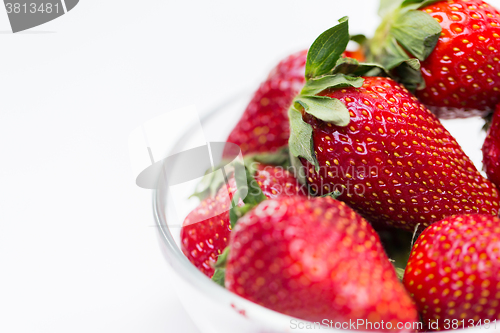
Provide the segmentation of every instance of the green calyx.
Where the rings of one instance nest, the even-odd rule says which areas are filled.
[[[400,281],[403,281],[405,270],[405,269],[397,267],[394,267],[395,271],[397,276]]]
[[[243,158],[244,165],[250,173],[253,176],[257,170],[257,166],[259,163],[267,165],[288,167],[290,165],[289,156],[289,151],[287,146],[286,146],[274,152],[271,152],[248,154]],[[206,171],[205,175],[197,185],[195,192],[189,197],[197,197],[201,200],[211,196],[214,196],[225,182],[225,180],[221,172],[214,172],[211,169]],[[216,170],[233,162],[228,160],[222,160],[220,164],[215,168]]]
[[[249,211],[267,198],[263,193],[259,185],[255,179],[253,174],[245,167],[245,175],[241,174],[236,174],[235,177],[237,190],[233,198],[233,208],[229,211],[230,217],[231,227],[234,228],[239,218],[240,218]],[[244,205],[240,207],[238,203],[240,199],[243,201]],[[243,193],[247,194],[243,197],[241,197],[242,192]]]
[[[334,191],[320,196],[323,197],[330,197],[334,199],[337,199],[341,194],[341,192],[337,190],[334,190]]]
[[[215,265],[215,269],[214,274],[212,277],[212,280],[219,285],[223,287],[225,287],[225,269],[230,249],[228,245],[224,250],[218,257],[218,259]]]
[[[306,80],[323,75],[328,74],[335,65],[337,61],[345,50],[350,38],[348,31],[348,17],[344,17],[339,20],[339,24],[322,33],[316,40],[310,48],[307,55],[305,74]]]
[[[366,37],[359,35],[349,37],[348,26],[348,19],[345,17],[339,20],[339,24],[322,33],[315,41],[310,48],[307,57],[305,78],[306,82],[300,94],[296,96],[288,111],[290,122],[290,137],[289,141],[290,161],[296,171],[295,175],[301,183],[306,183],[305,174],[299,171],[303,168],[299,158],[303,158],[313,164],[316,170],[319,170],[318,162],[315,154],[312,135],[313,131],[311,126],[303,120],[303,115],[308,114],[322,121],[338,126],[347,126],[350,121],[350,115],[346,106],[337,99],[326,96],[319,96],[323,91],[344,88],[358,88],[362,86],[364,81],[361,76],[373,76],[388,75],[387,71],[380,65],[373,63],[360,63],[355,59],[344,57],[342,55],[350,39],[363,44]]]
[[[252,154],[249,154],[244,157],[244,163],[246,167],[253,176],[256,173],[258,164],[261,164],[275,166],[287,167],[290,165],[289,156],[289,151],[288,146],[285,146],[273,152],[268,152]]]
[[[436,46],[442,29],[438,22],[428,14],[418,10],[440,0],[382,0],[378,15],[383,16],[383,21],[376,31],[374,36],[368,44],[368,59],[380,64],[411,90],[424,88],[424,82],[420,72],[420,66],[419,61],[425,60]]]

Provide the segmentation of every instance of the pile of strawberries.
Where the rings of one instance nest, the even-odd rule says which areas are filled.
[[[181,232],[182,250],[190,261],[216,283],[249,300],[273,310],[301,319],[316,322],[343,323],[363,319],[361,330],[408,331],[443,330],[493,324],[500,316],[500,208],[500,92],[500,12],[483,1],[477,0],[384,0],[382,23],[371,39],[349,35],[347,18],[340,19],[338,24],[320,35],[308,50],[291,55],[276,66],[256,92],[227,141],[237,144],[245,157],[246,179],[232,173],[227,183],[211,184],[212,191],[206,191],[199,207],[187,216]],[[483,148],[484,166],[488,179],[484,178],[438,119],[485,116],[489,129]],[[355,52],[345,51],[350,39],[360,44]],[[249,190],[245,198],[239,195],[241,187]],[[225,211],[215,217],[211,210]]]

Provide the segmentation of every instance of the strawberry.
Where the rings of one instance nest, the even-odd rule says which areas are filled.
[[[463,213],[488,213],[497,215],[499,206],[498,192],[492,184],[482,177],[454,139],[434,116],[414,97],[392,80],[387,78],[365,77],[363,87],[324,91],[320,95],[336,98],[346,105],[351,117],[347,127],[334,126],[305,112],[303,118],[313,129],[314,150],[320,169],[319,173],[314,172],[314,168],[309,162],[303,163],[307,168],[310,185],[317,193],[322,194],[346,187],[339,198],[358,210],[372,223],[384,223],[412,230],[418,222],[426,226],[447,216]]]
[[[225,284],[227,289],[251,301],[276,311],[298,318],[328,325],[364,319],[364,326],[355,328],[366,330],[375,323],[385,322],[395,329],[398,322],[412,326],[418,320],[415,306],[399,281],[384,251],[376,233],[366,221],[344,204],[329,197],[308,199],[303,197],[293,196],[264,201],[240,219],[230,237],[230,248],[227,260]],[[404,331],[401,326],[397,331]]]
[[[493,182],[497,187],[500,187],[500,105],[498,105],[492,119],[491,124],[488,130],[487,135],[482,148],[483,156],[483,166],[489,180]]]
[[[480,0],[466,0],[444,1],[413,0],[406,1],[386,18],[374,37],[371,47],[372,55],[389,69],[398,65],[397,57],[388,60],[387,54],[397,54],[401,58],[415,57],[421,60],[421,78],[425,84],[416,91],[416,96],[427,106],[439,116],[445,118],[467,117],[491,111],[500,100],[499,90],[500,86],[500,57],[498,53],[500,49],[500,11]],[[409,78],[402,74],[402,82]]]
[[[435,330],[463,328],[484,324],[490,321],[500,318],[500,218],[482,215],[462,215],[447,218],[430,226],[418,238],[412,250],[404,276],[404,285],[412,295],[428,327]]]
[[[226,141],[237,144],[244,155],[251,153],[273,152],[287,145],[289,136],[289,125],[287,111],[289,106],[293,99],[304,85],[304,74],[307,50],[303,50],[289,56],[280,62],[270,73],[266,81],[262,83],[252,98],[240,120],[230,134]],[[345,51],[344,56],[362,60],[364,56],[360,48],[352,51]]]
[[[217,259],[217,257],[227,245],[231,229],[228,209],[225,207],[231,207],[232,196],[236,190],[235,178],[231,178],[226,186],[221,187],[214,197],[209,197],[203,200],[200,205],[190,212],[184,221],[181,231],[181,250],[190,261],[203,273],[209,277],[212,277],[214,270],[213,266]],[[220,212],[224,212],[214,216],[214,212]]]
[[[499,90],[500,86],[500,63],[498,51],[500,47],[500,12],[493,7],[480,0],[458,1],[452,2],[442,1],[420,9],[426,12],[440,24],[442,31],[435,49],[422,64],[422,72],[426,85],[424,89],[417,91],[417,97],[425,104],[434,108],[442,107],[446,109],[451,108],[451,114],[447,117],[454,116],[453,109],[458,110],[467,109],[486,111],[492,110],[500,100]]]
[[[231,228],[229,210],[233,196],[236,190],[236,183],[234,177],[231,177],[226,186],[221,187],[214,197],[209,197],[203,200],[198,207],[188,214],[183,224],[181,231],[181,249],[188,259],[201,271],[209,277],[213,277],[214,269],[213,267],[218,257],[227,245]],[[305,195],[306,193],[291,173],[280,167],[259,164],[254,177],[263,194],[269,198],[275,198],[284,195]],[[239,205],[242,206],[244,202],[240,201]]]
[[[305,165],[307,181],[313,194],[324,194],[337,190],[341,192],[338,199],[345,202],[376,226],[386,225],[413,230],[418,223],[424,227],[453,214],[480,213],[496,215],[500,206],[499,193],[493,184],[482,177],[454,139],[431,112],[404,88],[390,78],[378,77],[359,77],[338,74],[315,77],[311,75],[289,111],[291,122],[290,150],[294,158],[300,157],[300,162],[294,161],[295,166]],[[317,55],[311,54],[311,73],[325,62],[314,60]],[[331,59],[334,69],[322,69],[329,72],[337,72],[338,62]],[[366,64],[353,69],[359,71]]]
[[[282,80],[282,85],[286,88],[291,87],[293,91],[297,94],[303,86],[304,82],[304,76],[305,66],[307,54],[307,50],[302,50],[290,55],[278,63],[278,65],[271,70],[267,78],[267,81],[272,80]]]
[[[287,145],[289,134],[289,127],[287,114],[287,110],[294,97],[300,90],[304,82],[304,70],[306,58],[306,51],[302,51],[291,55],[279,63],[271,72],[267,80],[263,82],[253,96],[240,120],[230,134],[226,141],[237,144],[240,148],[243,155],[251,153],[273,152],[282,147]]]

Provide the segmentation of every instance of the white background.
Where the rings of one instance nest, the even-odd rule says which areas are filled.
[[[256,87],[279,58],[308,46],[319,33],[334,25],[338,18],[349,14],[352,33],[370,33],[378,23],[375,0],[275,1],[239,1],[84,0],[65,16],[24,33],[11,34],[6,13],[0,9],[0,141],[1,153],[0,192],[0,332],[198,332],[181,306],[168,277],[169,268],[159,253],[151,209],[151,192],[136,187],[130,165],[127,143],[129,132],[150,118],[186,105],[195,104],[204,111],[242,89]],[[460,141],[476,162],[480,161],[479,121],[451,123]]]

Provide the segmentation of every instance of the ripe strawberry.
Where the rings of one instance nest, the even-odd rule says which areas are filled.
[[[289,56],[280,62],[270,73],[266,81],[261,84],[248,105],[242,117],[230,134],[226,141],[239,145],[244,156],[249,153],[272,152],[288,144],[289,135],[288,108],[293,99],[303,87],[305,81],[304,74],[307,53],[306,49]],[[364,56],[360,49],[352,51],[345,51],[344,56],[355,58],[360,61],[364,60]]]
[[[425,88],[416,92],[417,97],[425,104],[438,112],[440,116],[453,117],[471,115],[463,112],[470,110],[491,111],[500,101],[500,54],[500,11],[480,0],[458,1],[440,1],[420,9],[430,14],[440,25],[442,31],[435,49],[422,63],[421,71],[426,84]]]
[[[245,155],[251,153],[273,152],[287,144],[289,135],[289,126],[287,112],[290,103],[300,90],[304,83],[304,71],[307,51],[306,50],[291,55],[279,63],[271,72],[267,80],[261,84],[259,88],[255,93],[241,118],[230,134],[226,141],[234,143],[240,146],[241,152]]]
[[[223,186],[214,197],[209,197],[203,200],[198,207],[193,210],[186,218],[181,229],[181,248],[186,257],[203,273],[209,277],[213,276],[214,270],[213,266],[217,259],[217,257],[227,245],[231,227],[227,207],[231,207],[232,196],[236,190],[235,178],[231,178],[226,186]],[[213,216],[215,212],[219,212],[223,210],[223,214]]]
[[[286,58],[279,62],[277,66],[272,69],[268,76],[267,80],[282,80],[282,85],[286,88],[291,87],[293,91],[297,94],[302,88],[304,84],[304,76],[305,66],[307,54],[307,50],[302,50],[290,55]]]
[[[430,323],[428,328],[438,330],[455,328],[465,328],[479,324],[486,324],[485,319],[494,320],[500,318],[500,219],[496,217],[483,215],[463,215],[450,217],[432,225],[423,232],[414,245],[404,276],[404,283],[407,289],[412,295],[424,319],[424,323]],[[455,318],[458,326],[451,326]]]
[[[500,11],[480,0],[459,0],[439,1],[414,0],[403,2],[385,17],[370,43],[370,60],[380,62],[410,89],[417,88],[416,95],[422,102],[440,117],[447,118],[467,117],[486,113],[492,110],[500,100],[500,57],[498,53],[500,49]],[[408,60],[415,57],[421,61],[421,69],[417,63]]]
[[[303,120],[312,126],[314,151],[319,167],[319,173],[315,172],[313,165],[303,159],[311,189],[319,194],[331,192],[336,189],[342,192],[338,199],[344,201],[372,223],[392,225],[412,231],[417,223],[427,226],[445,217],[456,214],[473,213],[497,214],[499,207],[499,195],[494,185],[482,177],[454,139],[430,111],[405,89],[389,78],[365,77],[362,87],[324,90],[320,95],[338,99],[347,107],[351,120],[344,128],[318,119],[308,113],[304,113]]]
[[[498,105],[494,114],[493,115],[492,121],[487,133],[487,136],[485,140],[482,148],[483,156],[483,166],[489,180],[493,182],[497,187],[500,187],[500,105]]]
[[[240,219],[230,237],[230,251],[227,259],[225,285],[227,289],[253,302],[282,313],[302,319],[325,324],[325,320],[336,322],[363,319],[372,323],[389,322],[395,330],[397,322],[414,324],[417,320],[416,309],[402,285],[398,280],[375,231],[366,221],[344,204],[329,197],[308,199],[295,196],[266,200]]]
[[[220,188],[214,197],[209,197],[203,200],[198,207],[193,210],[186,218],[181,229],[181,249],[188,259],[201,271],[209,277],[212,277],[214,270],[213,266],[217,260],[217,257],[227,245],[231,227],[228,208],[231,207],[231,201],[236,190],[236,183],[234,177],[229,179],[227,186]],[[257,167],[256,173],[254,177],[261,189],[264,195],[269,198],[274,198],[285,195],[306,195],[306,191],[298,182],[292,174],[280,167],[267,166],[262,164]],[[218,211],[223,213],[215,215]],[[240,206],[243,204],[240,199]]]

